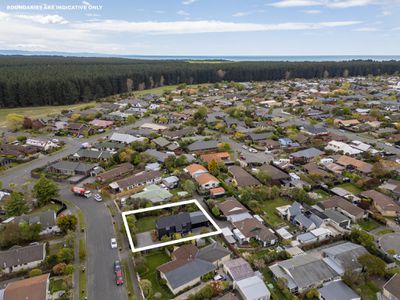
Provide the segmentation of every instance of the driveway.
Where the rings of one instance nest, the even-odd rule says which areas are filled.
[[[387,234],[381,237],[379,241],[379,244],[384,251],[386,252],[391,249],[395,250],[397,254],[400,254],[400,233],[390,233],[392,234]]]
[[[140,248],[156,244],[161,242],[153,241],[151,233],[151,231],[146,231],[148,232],[137,233],[136,235],[137,245],[135,245],[135,248]]]

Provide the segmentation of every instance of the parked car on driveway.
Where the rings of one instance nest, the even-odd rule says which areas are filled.
[[[100,194],[95,194],[94,196],[94,200],[98,202],[101,202],[103,200]]]
[[[111,243],[111,247],[112,249],[116,249],[117,247],[117,242],[115,238],[111,238],[111,242],[109,243]]]

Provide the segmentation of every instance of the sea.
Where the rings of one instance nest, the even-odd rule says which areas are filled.
[[[400,60],[400,55],[389,56],[383,55],[347,55],[317,56],[158,56],[136,55],[121,56],[123,57],[133,59],[163,60],[186,60],[211,61],[219,61],[223,60],[230,61],[287,61],[292,62],[315,61],[341,61],[362,60],[385,61],[396,60]]]

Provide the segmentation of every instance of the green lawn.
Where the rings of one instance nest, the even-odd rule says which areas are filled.
[[[32,107],[10,108],[6,108],[0,109],[0,126],[6,126],[8,123],[6,119],[7,115],[13,113],[21,115],[28,116],[32,118],[38,118],[53,114],[57,114],[66,109],[79,109],[95,104],[94,100],[93,102],[84,103],[71,105],[55,106],[44,106]]]
[[[363,300],[377,300],[376,293],[380,291],[380,289],[371,281],[369,281],[364,284],[360,286],[360,295]]]
[[[139,274],[141,279],[146,279],[150,280],[152,284],[153,295],[159,291],[162,295],[161,299],[172,299],[173,295],[167,287],[160,284],[160,281],[157,269],[157,267],[171,260],[167,255],[164,250],[160,250],[152,252],[144,256],[146,259],[147,271]]]
[[[50,244],[49,249],[49,254],[57,254],[59,251],[60,250],[64,247],[64,243],[62,242],[58,243],[56,243]]]
[[[52,293],[63,290],[67,290],[67,284],[66,280],[62,278],[58,279],[51,278],[49,288],[51,293]]]
[[[379,227],[380,225],[379,223],[372,219],[363,219],[358,222],[358,224],[362,229],[366,231],[370,231],[375,229]]]
[[[50,210],[52,210],[56,212],[61,208],[61,205],[54,203],[50,203],[44,206],[33,210],[32,213],[36,213],[43,212]]]
[[[337,186],[338,187],[340,187],[355,195],[362,192],[362,190],[353,184],[348,182],[346,183],[344,183]]]
[[[267,223],[274,227],[274,228],[279,226],[280,225],[285,224],[285,222],[277,213],[275,209],[277,207],[292,204],[292,201],[283,198],[279,198],[277,199],[264,201],[261,205],[265,213],[264,216],[263,216]]]
[[[142,217],[138,218],[136,224],[138,234],[139,233],[153,230],[156,226],[155,225],[157,216],[148,216],[146,217]]]
[[[312,191],[316,193],[321,197],[315,201],[322,201],[330,197],[330,194],[325,191],[321,189],[317,189],[317,190]]]
[[[127,261],[124,261],[123,264],[124,274],[126,286],[129,294],[128,296],[129,300],[134,300],[135,298],[134,293],[133,282],[131,281],[131,277]]]
[[[381,236],[395,232],[391,229],[382,229],[384,230],[380,230],[377,234],[380,236]]]

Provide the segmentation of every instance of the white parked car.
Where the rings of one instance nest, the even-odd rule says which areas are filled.
[[[219,275],[214,276],[213,280],[216,281],[221,281],[225,279],[223,275],[217,274]]]
[[[117,247],[117,242],[115,238],[111,238],[111,247],[112,249],[116,249]]]
[[[250,149],[249,148],[248,146],[244,145],[242,145],[242,148],[246,150]]]
[[[252,153],[256,153],[259,152],[255,149],[250,147],[248,150],[248,151]]]
[[[103,200],[100,194],[95,194],[94,197],[95,201],[100,202]]]

